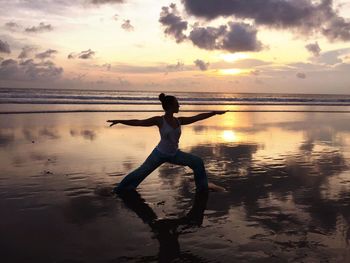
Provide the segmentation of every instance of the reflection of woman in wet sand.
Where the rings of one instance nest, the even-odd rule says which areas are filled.
[[[167,95],[161,92],[159,99],[165,112],[164,116],[157,116],[141,120],[108,120],[111,124],[110,126],[120,123],[121,124],[133,126],[158,126],[160,132],[161,138],[159,143],[141,166],[127,175],[114,190],[114,192],[119,193],[125,190],[135,189],[146,177],[158,167],[165,162],[187,166],[193,170],[196,187],[196,191],[208,190],[208,181],[203,162],[201,158],[192,154],[186,153],[178,149],[178,144],[181,133],[181,125],[186,125],[211,117],[217,114],[222,114],[226,111],[214,111],[212,112],[199,114],[191,117],[183,117],[175,118],[174,113],[179,113],[179,104],[176,97]]]
[[[202,225],[204,214],[208,199],[208,192],[204,191],[196,192],[191,210],[184,216],[179,218],[159,219],[152,209],[139,194],[136,190],[131,190],[120,193],[120,196],[128,208],[132,210],[141,218],[144,223],[149,225],[152,231],[159,242],[158,262],[162,263],[164,262],[168,263],[176,259],[187,262],[201,262],[200,258],[188,251],[181,251],[178,239],[179,235],[184,233],[182,230],[186,229],[188,234],[188,229],[193,229]],[[181,229],[177,228],[181,227]]]

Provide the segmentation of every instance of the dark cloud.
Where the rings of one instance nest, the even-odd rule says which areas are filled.
[[[202,60],[198,59],[194,61],[194,63],[200,70],[205,71],[208,69],[209,65],[209,63],[206,63]]]
[[[77,54],[76,54],[73,52],[71,53],[67,56],[68,59],[72,59],[76,58]]]
[[[257,30],[251,25],[243,23],[229,23],[229,31],[225,35],[222,42],[222,49],[233,52],[246,51],[257,51],[261,50],[262,46],[261,42],[257,40]]]
[[[40,59],[44,59],[49,58],[54,54],[58,53],[58,51],[57,50],[49,49],[41,53],[36,54],[35,57]]]
[[[92,58],[95,54],[95,52],[90,49],[89,50],[83,51],[80,53],[78,57],[81,59],[88,59]]]
[[[29,59],[24,61],[19,62],[13,59],[8,59],[2,61],[0,65],[0,79],[7,80],[26,80],[24,81],[33,80],[50,80],[55,79],[61,77],[63,72],[63,68],[56,66],[52,61],[47,61],[39,63],[35,63],[33,59]]]
[[[333,9],[333,0],[327,0],[316,1],[308,0],[297,0],[293,1],[283,0],[249,0],[233,0],[229,1],[225,0],[181,0],[187,12],[192,15],[210,20],[220,17],[229,17],[233,16],[237,18],[253,20],[257,25],[263,25],[275,28],[294,28],[304,33],[308,32],[320,32],[331,40],[350,40],[350,22],[339,16],[336,10]]]
[[[43,22],[42,22],[37,26],[33,26],[25,29],[25,32],[33,33],[37,33],[51,31],[53,30],[53,26],[52,28],[51,24],[46,24]]]
[[[129,32],[134,30],[134,27],[131,25],[130,20],[124,20],[123,25],[122,23],[121,28],[125,30],[125,31],[129,31]]]
[[[7,42],[0,40],[0,53],[5,53],[10,54],[11,52],[9,44]]]
[[[262,46],[261,42],[257,40],[257,30],[251,25],[244,23],[236,23],[230,22],[228,26],[224,25],[217,27],[219,28],[211,27],[195,27],[190,33],[189,38],[195,46],[198,46],[199,48],[211,50],[225,50],[230,52],[251,51],[257,51],[261,50]]]
[[[305,48],[311,53],[312,53],[313,56],[318,57],[320,55],[321,49],[318,44],[318,42],[314,42],[316,43],[311,43],[306,45]]]
[[[187,38],[185,34],[183,33],[187,28],[188,24],[186,21],[182,20],[181,16],[178,15],[178,12],[175,4],[171,4],[170,7],[162,7],[162,10],[160,16],[159,21],[165,28],[164,33],[171,36],[175,39],[177,43],[179,43],[183,41]]]
[[[15,31],[21,28],[21,26],[16,23],[11,21],[12,22],[9,22],[5,23],[5,28],[11,31]]]
[[[296,75],[297,78],[304,79],[306,78],[306,74],[301,72],[298,72]]]
[[[90,49],[89,49],[85,51],[82,51],[79,53],[78,54],[73,52],[74,53],[70,53],[67,58],[70,59],[80,58],[81,59],[90,59],[94,56],[96,52],[95,52]]]
[[[27,46],[23,47],[21,52],[18,56],[19,59],[24,59],[30,57],[30,55],[34,50],[35,52],[36,48],[32,46]]]
[[[254,26],[246,23],[235,23],[231,22],[226,25],[222,25],[218,27],[202,27],[195,25],[187,37],[186,32],[188,23],[179,15],[175,4],[172,4],[168,7],[162,7],[162,10],[159,21],[165,28],[164,33],[173,37],[176,41],[178,43],[188,40],[192,42],[196,46],[202,49],[213,50],[225,50],[230,52],[249,51],[257,51],[261,50],[262,46],[261,42],[257,40],[257,31]]]
[[[322,32],[329,40],[334,41],[340,40],[345,41],[349,41],[350,39],[350,22],[344,20],[346,19],[342,18],[335,15],[330,17],[330,19],[327,26],[323,28],[322,27]]]
[[[190,33],[189,38],[195,46],[196,46],[202,49],[212,50],[217,49],[221,49],[221,44],[218,42],[222,41],[224,35],[226,31],[226,26],[221,26],[217,28],[213,27],[195,27]]]

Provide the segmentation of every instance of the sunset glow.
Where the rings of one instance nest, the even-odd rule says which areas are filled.
[[[234,62],[240,60],[249,58],[249,55],[244,53],[230,53],[226,54],[220,54],[220,56],[218,56],[224,60],[224,61],[229,62]]]
[[[349,68],[350,44],[350,5],[345,0],[335,0],[321,6],[320,1],[306,0],[303,7],[311,11],[307,14],[303,13],[299,2],[280,0],[282,11],[269,13],[272,19],[259,19],[259,12],[264,16],[272,7],[268,1],[263,8],[242,0],[242,7],[245,11],[231,7],[228,0],[226,12],[214,5],[211,9],[199,8],[194,0],[159,1],[120,0],[102,1],[98,0],[60,1],[51,0],[42,2],[32,1],[3,1],[0,22],[0,86],[12,87],[73,88],[133,90],[165,90],[170,86],[172,90],[183,91],[215,91],[213,84],[223,92],[230,90],[233,75],[239,83],[235,88],[235,92],[320,93],[347,93],[350,81]],[[295,22],[283,16],[283,8],[294,9]],[[200,4],[205,6],[210,2],[204,1]]]
[[[221,69],[219,70],[219,74],[224,75],[239,75],[247,72],[248,71],[236,68],[232,68],[228,69]]]

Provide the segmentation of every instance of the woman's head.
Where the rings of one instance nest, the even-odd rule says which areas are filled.
[[[161,101],[164,111],[169,112],[177,113],[179,110],[179,104],[175,96],[167,95],[166,95],[163,93],[162,92],[159,96],[159,100]]]

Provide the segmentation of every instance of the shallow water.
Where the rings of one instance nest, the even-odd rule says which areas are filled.
[[[349,262],[350,216],[350,137],[349,114],[293,113],[229,113],[183,127],[180,149],[203,157],[210,182],[226,188],[227,192],[212,192],[207,196],[195,196],[192,174],[189,168],[165,164],[149,176],[140,186],[137,193],[123,199],[107,194],[110,187],[121,180],[126,173],[140,165],[158,142],[159,136],[156,128],[147,128],[120,126],[109,128],[104,121],[108,119],[146,118],[151,114],[133,113],[69,113],[65,114],[0,115],[0,158],[1,162],[0,179],[0,248],[1,262],[284,262]]]

